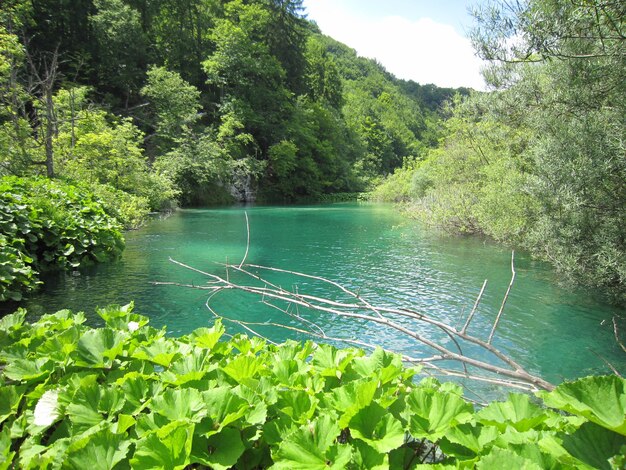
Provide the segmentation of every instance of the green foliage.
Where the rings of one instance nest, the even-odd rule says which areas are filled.
[[[181,137],[198,119],[200,93],[197,88],[183,80],[178,73],[170,71],[163,67],[152,67],[148,72],[146,85],[142,88],[141,93],[148,98],[156,116],[156,121],[155,125],[157,136],[164,140],[167,147],[179,141]]]
[[[474,94],[463,100],[457,99],[444,128],[445,135],[437,149],[429,152],[424,164],[414,171],[414,212],[428,223],[454,233],[483,233],[496,239],[522,246],[550,262],[571,279],[608,291],[618,302],[623,302],[626,269],[624,220],[626,203],[623,181],[626,171],[623,157],[625,99],[623,54],[626,41],[619,35],[625,20],[623,8],[595,1],[563,5],[548,1],[534,0],[522,3],[493,2],[478,9],[475,13],[478,23],[472,35],[477,50],[484,58],[494,61],[484,75],[497,90],[488,94]],[[405,191],[398,189],[396,198],[401,199]],[[390,179],[387,188],[396,180]]]
[[[0,301],[7,300],[11,300],[18,301],[22,299],[23,292],[33,291],[40,282],[37,278],[37,273],[32,266],[33,259],[27,256],[21,248],[19,243],[11,243],[5,234],[0,234]],[[7,210],[10,211],[16,206],[4,208],[0,210],[3,226]],[[19,246],[12,246],[14,244]]]
[[[98,71],[109,87],[113,87],[126,99],[137,93],[137,83],[143,72],[142,68],[145,61],[146,38],[142,29],[140,12],[121,0],[93,0],[93,6],[97,12],[89,16],[89,23],[93,31],[95,42],[97,46],[95,52],[99,61]]]
[[[406,158],[401,168],[394,169],[396,170],[386,178],[369,194],[369,198],[376,201],[387,202],[394,202],[398,203],[411,201],[414,193],[414,179],[419,167],[423,164],[415,159]]]
[[[107,214],[99,200],[83,189],[44,179],[25,179],[6,177],[0,180],[0,270],[0,300],[20,300],[23,292],[31,290],[39,283],[36,276],[38,271],[54,269],[71,269],[83,264],[105,261],[119,256],[123,248],[123,240],[117,220]]]
[[[146,202],[150,209],[157,210],[167,206],[176,194],[171,182],[161,173],[149,170],[141,144],[144,135],[128,118],[120,120],[101,109],[94,109],[89,103],[87,97],[89,90],[83,86],[59,91],[55,98],[57,114],[61,122],[54,143],[57,172],[60,177],[78,183],[87,183],[91,185],[105,185],[112,188],[111,192],[122,192],[145,200],[135,202],[135,206],[139,207]],[[137,213],[133,216],[138,219],[145,214]],[[121,195],[120,199],[129,199]]]
[[[302,0],[156,0],[78,0],[74,3],[60,0],[10,0],[0,18],[0,175],[37,176],[45,168],[49,176],[109,186],[132,196],[121,195],[125,223],[136,225],[145,213],[146,201],[152,211],[171,207],[173,200],[190,205],[255,199],[289,201],[316,198],[337,192],[362,191],[435,142],[431,128],[436,115],[421,106],[420,99],[374,61],[359,58],[354,51],[322,35],[303,15]],[[278,152],[283,142],[291,142],[298,149],[294,152]],[[429,93],[436,96],[438,89],[430,87]]]
[[[224,342],[225,329],[219,320],[210,328],[203,328],[177,339],[166,338],[164,330],[151,329],[146,318],[132,312],[132,304],[98,311],[107,326],[95,329],[84,325],[85,317],[67,310],[44,316],[33,324],[24,323],[24,310],[0,319],[0,452],[3,464],[28,468],[154,468],[320,468],[421,468],[422,463],[434,463],[442,468],[496,468],[513,465],[518,468],[619,468],[626,439],[622,431],[626,381],[617,377],[589,377],[541,394],[544,405],[528,396],[511,394],[507,401],[493,403],[479,411],[463,399],[460,386],[442,384],[431,378],[414,383],[415,370],[404,368],[400,357],[377,348],[369,357],[362,351],[292,341],[276,346],[238,335]],[[439,456],[425,460],[428,453]]]

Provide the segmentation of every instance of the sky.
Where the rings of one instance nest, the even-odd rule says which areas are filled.
[[[472,25],[473,20],[468,10],[477,1],[459,0],[304,0],[303,5],[308,19],[315,21],[323,33],[355,49],[360,56],[377,59],[387,70],[399,78],[416,81],[421,84],[432,83],[441,87],[469,87],[484,91],[485,85],[480,73],[481,62],[475,55],[470,42],[466,36]]]

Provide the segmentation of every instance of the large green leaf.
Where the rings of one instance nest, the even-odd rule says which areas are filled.
[[[207,416],[212,420],[212,428],[215,433],[222,428],[242,418],[252,411],[247,401],[241,398],[234,393],[230,387],[217,387],[201,393]]]
[[[88,367],[111,367],[114,359],[122,353],[126,336],[121,332],[106,328],[104,329],[95,329],[86,331],[81,337],[78,342],[76,364]]]
[[[353,381],[344,386],[336,388],[326,398],[330,406],[341,412],[339,427],[345,428],[356,413],[363,408],[371,404],[378,388],[378,381],[372,380],[361,379],[363,380]]]
[[[389,469],[389,454],[379,452],[363,442],[359,440],[355,440],[354,444],[355,450],[353,460],[357,469],[368,470],[385,470]]]
[[[308,371],[311,367],[309,364],[289,358],[283,358],[277,354],[272,357],[271,364],[271,369],[274,380],[281,384],[294,388],[299,387],[306,388],[306,383],[308,376]]]
[[[158,338],[148,345],[141,345],[132,352],[132,357],[143,360],[149,361],[164,367],[169,367],[172,361],[178,354],[178,349],[172,339],[162,338]]]
[[[8,364],[3,371],[3,374],[8,378],[15,381],[23,381],[27,382],[36,381],[42,381],[50,375],[54,369],[54,362],[45,358],[38,358],[33,360],[29,359],[18,359],[14,360]]]
[[[472,419],[473,407],[457,394],[419,387],[410,393],[407,399],[407,404],[411,414],[409,420],[409,430],[414,437],[421,438],[425,437],[431,440],[436,440],[442,437],[450,427],[467,422]]]
[[[626,444],[626,437],[606,429],[594,423],[584,423],[573,435],[568,435],[563,438],[563,447],[573,456],[594,468],[605,469],[610,469],[609,459],[620,454],[620,448]]]
[[[194,431],[194,423],[184,422],[174,422],[154,432],[148,434],[136,442],[136,450],[130,462],[133,468],[175,470],[182,469],[190,464],[190,457]]]
[[[490,448],[492,444],[499,436],[499,432],[497,428],[492,426],[472,425],[468,423],[455,426],[446,431],[445,436],[440,442],[441,450],[447,455],[454,456],[462,460],[467,459],[471,459],[482,453],[484,449]]]
[[[311,362],[312,366],[317,370],[319,374],[323,376],[340,378],[345,370],[352,361],[354,357],[354,352],[347,350],[338,349],[332,346],[324,344],[320,344],[313,354]]]
[[[11,314],[6,315],[0,318],[0,331],[7,332],[15,331],[19,329],[23,325],[26,315],[26,310],[22,309],[18,309],[17,311]]]
[[[518,431],[522,432],[537,427],[549,418],[545,410],[530,402],[530,396],[521,394],[509,394],[508,400],[504,402],[493,402],[478,412],[476,418],[481,422],[488,425],[493,425],[504,431],[507,426],[512,426]]]
[[[254,377],[265,367],[262,359],[255,356],[243,355],[239,355],[222,368],[222,370],[237,382],[242,383],[246,380]]]
[[[0,388],[0,424],[13,414],[17,413],[19,405],[27,387],[23,386],[6,385],[1,387]]]
[[[209,349],[213,349],[214,347],[225,332],[225,330],[220,319],[217,319],[212,328],[201,328],[197,329],[189,335],[189,338],[192,343],[199,347]]]
[[[64,468],[99,470],[109,470],[126,458],[131,442],[124,434],[114,434],[110,429],[106,428],[95,433],[74,441],[68,448],[67,460],[64,464]]]
[[[69,381],[67,389],[60,394],[59,401],[67,405],[66,410],[71,422],[74,434],[85,431],[107,419],[110,420],[124,408],[125,400],[123,391],[115,386],[104,386],[99,383],[100,376],[96,374],[91,374],[84,376],[75,376]]]
[[[403,366],[401,358],[399,355],[387,352],[379,347],[369,356],[365,357],[358,357],[353,360],[352,365],[352,369],[362,378],[370,378],[377,377],[383,385],[401,374],[403,370]]]
[[[48,333],[52,331],[63,331],[72,327],[73,326],[79,326],[87,320],[82,312],[74,314],[71,310],[64,309],[52,314],[43,315],[34,325],[35,329]]]
[[[172,421],[187,419],[194,422],[198,422],[206,415],[207,411],[201,393],[194,389],[185,388],[181,389],[168,389],[159,396],[154,397],[152,400],[151,409],[155,412],[167,418]]]
[[[37,348],[37,354],[41,356],[46,356],[58,363],[67,366],[72,360],[70,355],[77,349],[77,345],[81,334],[79,327],[73,326],[48,339]]]
[[[542,470],[542,467],[533,461],[519,455],[512,451],[507,449],[493,448],[491,452],[482,458],[477,462],[476,467],[479,470],[507,469],[509,468],[519,470]]]
[[[120,387],[124,395],[126,403],[124,409],[125,412],[132,414],[136,413],[144,409],[147,405],[148,398],[156,394],[151,394],[151,384],[147,381],[145,376],[137,372],[131,372],[116,381],[116,386]]]
[[[198,381],[202,379],[210,369],[216,368],[218,364],[213,364],[210,359],[210,354],[207,350],[198,348],[193,348],[188,353],[174,360],[170,365],[168,369],[161,374],[161,380],[176,386],[180,386],[189,382]]]
[[[267,403],[274,403],[277,399],[277,392],[275,388],[267,388],[272,385],[266,382],[268,378],[262,378],[259,382],[259,387],[254,390],[246,386],[240,385],[232,389],[234,393],[248,403],[248,408],[245,414],[245,420],[248,424],[255,425],[261,424],[266,421],[268,412],[268,407]]]
[[[626,436],[626,380],[616,376],[591,376],[572,382],[568,382],[560,385],[552,392],[539,392],[538,394],[544,401],[547,406],[553,407],[573,414],[580,415],[608,429]]]
[[[272,468],[288,470],[296,469],[309,470],[326,470],[330,469],[343,470],[351,458],[351,449],[348,445],[333,444],[339,435],[340,430],[336,422],[330,416],[322,416],[316,420],[301,427],[283,440],[273,457],[275,463]]]
[[[198,463],[206,465],[215,470],[226,470],[235,465],[245,449],[239,430],[231,428],[224,428],[218,433],[207,438],[202,436],[195,435],[193,442],[191,455],[190,459],[191,463]]]
[[[350,420],[349,427],[352,436],[363,441],[380,453],[386,453],[404,444],[405,432],[400,421],[394,417],[386,410],[376,403],[372,404],[362,409]]]
[[[126,331],[134,331],[148,324],[148,318],[137,314],[132,313],[135,304],[132,302],[124,306],[110,306],[97,310],[98,315],[105,321],[107,326],[111,328]]]
[[[11,451],[12,440],[11,442],[10,430],[8,426],[4,426],[0,432],[0,470],[4,470],[6,469],[13,468],[13,460],[15,456],[15,451]]]
[[[279,397],[276,406],[280,411],[282,413],[288,416],[297,423],[302,424],[306,423],[313,415],[317,408],[318,399],[304,391],[296,390],[287,390],[279,393]]]

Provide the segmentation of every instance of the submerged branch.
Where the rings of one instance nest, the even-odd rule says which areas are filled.
[[[213,315],[240,326],[252,334],[271,340],[258,331],[258,327],[275,327],[326,341],[339,342],[373,350],[378,345],[359,340],[327,335],[318,320],[314,322],[300,314],[296,307],[301,307],[313,312],[377,325],[391,329],[435,351],[436,356],[414,357],[390,349],[390,351],[402,354],[404,360],[436,370],[440,374],[477,380],[529,390],[552,389],[552,384],[525,371],[520,365],[492,345],[490,340],[484,341],[467,333],[465,327],[460,331],[445,323],[418,312],[406,309],[397,309],[386,307],[376,307],[360,296],[334,281],[318,276],[258,265],[226,265],[227,269],[233,270],[260,284],[240,283],[198,269],[175,260],[171,260],[174,264],[208,277],[207,285],[184,284],[168,282],[154,283],[161,285],[173,285],[210,291],[206,306]],[[237,290],[258,296],[263,304],[300,323],[301,327],[271,321],[255,322],[232,318],[215,311],[211,303],[215,295],[225,290]],[[321,297],[302,293],[296,289],[289,291],[263,277],[258,272],[262,270],[290,275],[302,279],[314,279],[322,283],[338,288],[343,294],[347,294],[358,302],[325,299]],[[413,319],[416,326],[421,323],[443,331],[451,340],[457,351],[454,351],[404,324],[397,321],[401,318]],[[491,362],[473,357],[461,349],[461,342],[471,343],[481,350],[476,356],[485,357],[485,353],[492,357]],[[448,366],[434,366],[433,362],[451,362],[461,364],[462,370],[453,369]],[[495,376],[481,375],[474,370],[481,370]],[[250,269],[256,269],[257,273],[252,273]]]
[[[335,281],[319,276],[277,268],[245,263],[249,249],[249,223],[246,215],[248,238],[245,255],[239,264],[222,264],[227,269],[225,278],[169,258],[172,263],[205,277],[208,281],[203,285],[162,282],[154,283],[160,285],[172,285],[208,291],[209,295],[205,304],[210,313],[274,344],[274,340],[263,334],[262,329],[272,327],[329,342],[341,343],[368,349],[380,347],[387,351],[400,354],[406,362],[420,365],[428,371],[441,375],[459,377],[534,392],[539,389],[552,390],[554,386],[540,377],[531,374],[511,358],[496,348],[492,342],[503,313],[506,302],[515,279],[514,252],[511,258],[512,277],[488,338],[484,340],[468,333],[468,328],[476,313],[487,284],[486,280],[465,323],[461,330],[426,314],[409,309],[376,306],[363,297],[359,291],[355,292]],[[221,314],[214,309],[213,300],[218,293],[231,290],[243,292],[259,297],[261,303],[285,317],[285,321],[250,321]],[[393,330],[404,338],[427,348],[415,348],[416,353],[409,355],[377,340],[371,341],[342,337],[327,333],[326,326],[332,326],[332,318],[345,318],[356,322],[360,325],[376,325],[377,333],[379,328]],[[303,281],[316,281],[327,289],[336,289],[340,295],[333,299],[301,292],[297,285]],[[266,277],[271,274],[287,275],[293,278],[293,290],[287,290]],[[433,339],[436,331],[443,333],[454,350],[447,346],[445,341]],[[306,318],[299,308],[308,313]],[[464,349],[463,345],[473,345]],[[241,275],[244,280],[237,280]],[[434,331],[427,332],[428,327]]]

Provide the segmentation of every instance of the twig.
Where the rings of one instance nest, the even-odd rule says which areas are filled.
[[[588,349],[606,364],[617,377],[623,378],[622,376],[612,364],[602,356],[594,350],[592,349]]]
[[[250,230],[249,221],[247,213],[247,211],[244,211],[245,218],[246,220],[247,240],[245,253],[243,258],[241,262],[237,268],[241,268],[244,264],[248,255],[249,248],[250,244]]]
[[[621,342],[619,337],[617,324],[615,316],[612,317],[613,328],[615,339],[617,343],[621,348],[624,352],[626,352],[626,348],[622,342]]]
[[[488,280],[486,279],[483,284],[478,296],[472,309],[463,328],[462,327],[461,333],[464,334],[469,326],[471,321],[472,320],[475,313],[480,302],[487,284]]]
[[[491,344],[494,335],[500,320],[511,289],[515,280],[516,274],[514,264],[514,251],[512,251],[511,260],[511,265],[512,277],[503,300],[499,311],[494,322],[492,329],[487,342],[489,344]]]

